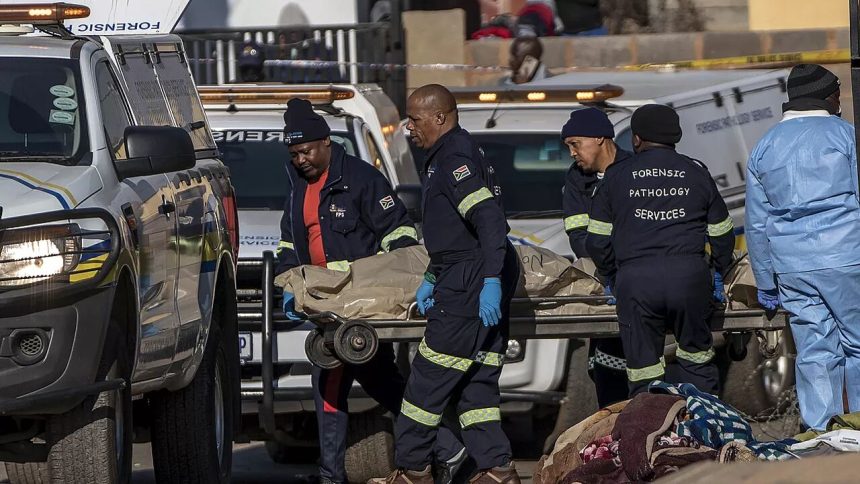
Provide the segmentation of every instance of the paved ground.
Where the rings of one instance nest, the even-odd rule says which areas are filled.
[[[268,457],[262,443],[256,442],[249,444],[238,444],[234,446],[233,483],[238,484],[261,484],[268,483],[291,484],[304,484],[316,482],[316,465],[281,465],[273,463]],[[156,483],[152,468],[152,458],[149,444],[135,444],[133,463],[134,467],[133,484],[152,484]],[[516,462],[522,474],[528,477],[522,482],[531,483],[531,477],[535,462],[531,461]],[[0,465],[0,482],[4,483],[8,482],[4,469]]]

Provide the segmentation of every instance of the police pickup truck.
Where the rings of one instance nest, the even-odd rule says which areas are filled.
[[[494,167],[503,187],[503,199],[514,243],[540,246],[573,259],[561,211],[565,173],[573,161],[559,134],[571,111],[592,105],[605,111],[615,127],[616,141],[623,149],[633,151],[630,118],[636,107],[649,103],[669,104],[678,111],[684,135],[677,150],[706,163],[730,209],[738,235],[742,235],[746,160],[757,140],[781,118],[781,103],[785,101],[786,70],[758,71],[635,72],[579,72],[561,75],[509,89],[475,88],[456,90],[461,125],[473,135]],[[506,366],[500,381],[503,391],[519,394],[520,401],[503,405],[503,413],[543,422],[546,418],[575,423],[596,408],[593,387],[585,371],[587,346],[578,340],[528,340],[515,346],[524,350],[521,364]],[[753,416],[778,404],[781,395],[793,384],[793,362],[789,360],[787,343],[778,358],[763,362],[757,347],[749,353],[734,346],[733,356],[746,359],[721,366],[726,373],[723,397]],[[560,394],[566,403],[560,413],[541,404]],[[741,236],[738,249],[745,249]]]
[[[234,422],[238,422],[239,377],[235,279],[238,244],[237,213],[229,173],[217,156],[217,148],[194,85],[180,38],[166,33],[183,10],[164,7],[175,15],[151,34],[84,38],[73,33],[96,23],[110,30],[127,23],[117,17],[120,8],[88,18],[90,7],[60,3],[19,5],[0,2],[0,221],[0,455],[12,483],[66,482],[111,484],[131,482],[132,443],[151,440],[156,478],[161,483],[227,483],[230,479]],[[90,1],[94,11],[107,2]]]
[[[285,165],[291,161],[283,134],[285,105],[292,98],[309,99],[330,127],[332,140],[342,146],[347,153],[371,163],[386,176],[415,219],[420,213],[420,183],[408,143],[402,131],[397,129],[400,115],[392,102],[377,85],[326,85],[236,84],[198,88],[224,161],[230,169],[236,190],[241,232],[239,258],[239,343],[241,351],[243,438],[266,441],[266,449],[273,460],[284,464],[312,460],[319,449],[311,383],[311,365],[305,353],[305,340],[313,324],[274,324],[268,337],[261,310],[264,251],[277,251],[280,236],[280,223],[289,187]],[[356,383],[350,400],[349,445],[346,456],[346,469],[351,483],[389,473],[393,455],[390,421],[374,409],[377,403],[366,397]],[[280,314],[280,296],[272,303]]]

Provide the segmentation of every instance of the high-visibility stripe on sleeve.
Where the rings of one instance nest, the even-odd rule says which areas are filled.
[[[383,251],[388,252],[392,242],[402,237],[409,237],[418,240],[417,230],[413,227],[409,226],[400,226],[392,231],[382,239],[381,244]]]
[[[709,236],[714,237],[722,236],[732,230],[734,227],[731,217],[728,217],[724,220],[716,224],[708,224],[707,228]]]
[[[484,187],[466,196],[458,205],[457,209],[461,216],[465,218],[470,210],[479,203],[485,200],[492,199],[493,195],[488,188]]]
[[[462,372],[466,372],[474,361],[464,358],[448,355],[434,351],[427,345],[425,340],[422,340],[419,346],[419,353],[426,359],[432,363],[447,368],[451,368]]]
[[[349,271],[349,261],[345,260],[341,260],[337,261],[327,262],[326,267],[331,270],[345,272]]]
[[[470,410],[463,413],[458,417],[462,428],[481,423],[499,421],[501,420],[500,409],[497,407],[492,407],[488,408],[483,408]]]
[[[709,362],[715,356],[715,352],[713,348],[709,348],[708,350],[704,351],[690,352],[686,351],[679,347],[678,347],[676,351],[676,357],[691,362],[700,364]]]
[[[401,410],[401,414],[419,423],[429,427],[434,427],[438,426],[442,419],[442,415],[429,412],[411,403],[404,399],[402,402]]]
[[[594,234],[601,235],[610,236],[612,232],[613,226],[612,224],[594,219],[590,219],[587,231]]]
[[[565,218],[564,222],[565,224],[565,230],[568,231],[576,229],[587,228],[589,224],[590,219],[588,214],[577,214]]]
[[[661,356],[658,363],[642,368],[631,368],[628,366],[627,371],[628,379],[631,381],[638,381],[655,379],[665,374],[665,359]]]
[[[276,253],[281,253],[284,249],[294,250],[294,244],[291,242],[280,240],[278,246],[276,250]]]

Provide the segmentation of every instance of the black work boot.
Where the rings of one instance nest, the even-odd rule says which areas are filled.
[[[464,448],[452,458],[442,462],[437,462],[436,467],[436,471],[435,484],[452,484],[456,475],[463,466],[467,459],[468,455],[465,448]]]

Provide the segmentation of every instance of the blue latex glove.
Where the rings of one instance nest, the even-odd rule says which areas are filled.
[[[761,306],[769,310],[776,310],[780,305],[779,295],[778,290],[776,288],[768,290],[757,290],[757,296],[758,300]]]
[[[294,295],[289,292],[283,292],[283,310],[287,318],[294,321],[301,320],[302,316],[295,309],[295,304]]]
[[[484,279],[484,284],[479,297],[479,315],[485,327],[498,325],[499,320],[501,316],[501,303],[502,293],[501,282],[499,278],[492,277]]]
[[[608,296],[610,298],[605,301],[609,305],[616,305],[616,301],[617,302],[615,297],[613,297],[611,285],[607,284],[604,288],[604,296]]]
[[[424,279],[416,292],[416,301],[421,315],[426,315],[426,311],[433,306],[435,302],[432,296],[434,287],[434,284]]]
[[[725,303],[726,301],[724,283],[721,274],[715,272],[714,279],[714,290],[713,294],[714,300],[720,303]]]

